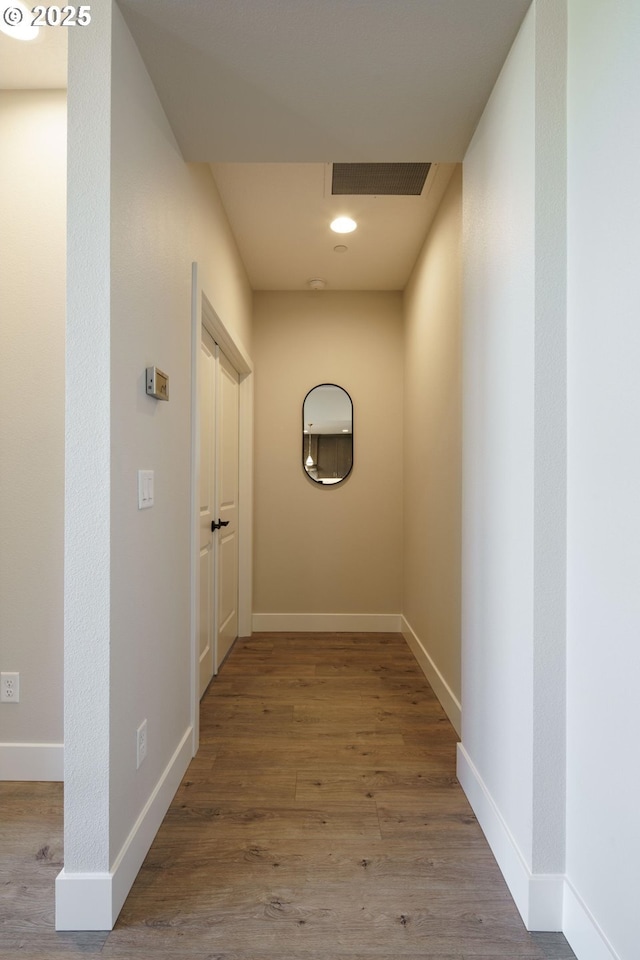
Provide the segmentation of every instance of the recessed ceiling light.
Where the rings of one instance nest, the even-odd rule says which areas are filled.
[[[330,225],[331,229],[332,230],[337,233],[349,233],[355,230],[357,227],[356,221],[349,217],[341,216],[332,221]]]
[[[334,252],[339,253],[343,253],[347,252],[348,248],[347,246],[343,244],[338,244],[340,245],[337,245],[333,248]]]
[[[24,41],[34,40],[39,35],[39,26],[31,26],[34,18],[33,12],[20,0],[0,0],[0,30],[12,38]]]

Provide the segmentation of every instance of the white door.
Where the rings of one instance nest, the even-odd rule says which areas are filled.
[[[199,373],[200,455],[199,490],[199,627],[199,696],[202,696],[212,678],[214,669],[215,618],[215,571],[214,538],[211,527],[215,509],[216,446],[215,441],[216,345],[204,327],[202,333]]]
[[[226,356],[218,349],[217,430],[217,520],[222,524],[217,531],[217,582],[216,599],[217,615],[216,619],[215,672],[217,672],[238,634],[238,501],[239,479],[239,375]]]
[[[199,496],[200,512],[199,617],[199,689],[201,697],[229,651],[238,634],[238,514],[239,460],[239,375],[203,326],[200,359],[200,463]]]

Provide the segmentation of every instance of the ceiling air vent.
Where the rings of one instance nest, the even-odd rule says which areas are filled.
[[[417,196],[421,194],[431,165],[430,163],[334,163],[332,174],[332,195],[372,195]]]

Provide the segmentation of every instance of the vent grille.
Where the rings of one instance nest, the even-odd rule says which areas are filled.
[[[421,194],[431,163],[334,163],[332,174],[332,195],[375,195],[416,196]]]

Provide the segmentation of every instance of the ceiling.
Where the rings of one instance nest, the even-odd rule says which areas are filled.
[[[254,290],[298,290],[306,288],[309,280],[319,278],[325,281],[327,290],[400,290],[404,287],[455,164],[432,165],[421,196],[331,196],[330,164],[318,163],[289,164],[285,163],[235,164],[212,164],[212,169]],[[351,234],[337,235],[329,229],[330,221],[342,214],[353,216],[359,228]]]
[[[305,289],[308,279],[325,278],[328,289],[403,289],[455,163],[461,161],[487,99],[531,0],[128,0],[118,2],[138,46],[186,160],[210,164],[254,289]],[[333,197],[326,184],[331,162],[432,162],[422,197]],[[45,28],[42,39],[26,45],[0,35],[0,87],[64,86],[67,53],[63,28]],[[357,232],[340,238],[329,231],[327,222],[339,213],[350,213],[360,222]],[[347,246],[347,252],[333,252],[339,243]]]
[[[531,0],[119,0],[120,7],[143,57],[186,160],[224,162],[391,162],[460,161]]]

